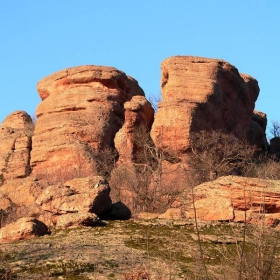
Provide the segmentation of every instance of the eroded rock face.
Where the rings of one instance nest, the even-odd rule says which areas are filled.
[[[78,227],[87,226],[92,226],[101,225],[101,222],[97,215],[92,213],[69,213],[67,214],[58,216],[56,222],[56,228],[62,228],[62,229]]]
[[[265,113],[255,110],[254,110],[252,118],[249,129],[247,133],[248,142],[260,148],[265,151],[269,150],[268,149],[268,144],[265,131],[266,131],[267,122],[267,118]]]
[[[145,134],[145,130],[149,134],[154,118],[154,111],[149,101],[143,96],[134,96],[132,99],[124,104],[125,114],[125,121],[122,127],[117,133],[114,140],[115,142],[115,146],[119,154],[118,163],[130,163],[133,161],[137,148],[136,137],[138,137],[141,129]]]
[[[208,130],[222,130],[228,132],[234,133],[238,138],[245,139],[251,120],[254,108],[255,102],[258,96],[259,90],[258,84],[256,80],[249,76],[240,74],[236,68],[230,64],[222,60],[187,56],[176,56],[164,60],[161,65],[162,73],[161,79],[162,99],[152,127],[151,135],[156,145],[161,148],[170,151],[174,154],[183,154],[189,147],[189,136],[191,131]]]
[[[44,214],[39,218],[47,223],[46,219],[51,219],[52,223],[56,224],[56,219],[61,215],[88,213],[92,213],[99,215],[109,210],[112,202],[109,196],[110,188],[106,180],[99,176],[94,177],[78,178],[66,182],[63,184],[52,185],[46,188],[37,199],[36,202],[45,213],[51,213],[52,217],[51,218]],[[80,220],[76,216],[70,218]],[[65,218],[59,218],[61,222]]]
[[[64,182],[68,179],[96,173],[93,153],[107,147],[114,147],[114,138],[117,131],[121,128],[124,121],[124,103],[130,100],[135,95],[144,95],[143,91],[138,85],[137,81],[118,70],[112,67],[94,66],[82,66],[63,70],[49,76],[39,82],[37,88],[42,101],[37,108],[36,114],[38,118],[32,144],[31,163],[33,169],[33,173],[44,178],[51,177],[49,178],[59,177],[61,182],[64,176]]]
[[[16,178],[25,177],[30,174],[30,162],[31,140],[34,128],[33,122],[30,116],[26,112],[22,111],[16,111],[11,114],[2,122],[0,130],[0,174],[3,174],[4,179]]]
[[[4,219],[2,219],[3,224],[7,224],[15,221],[20,218],[30,216],[38,216],[41,212],[41,210],[35,201],[40,194],[47,185],[47,182],[39,181],[32,177],[22,178],[22,179],[18,178],[6,180],[4,184],[0,188],[0,211],[2,211]]]
[[[280,219],[280,181],[265,180],[253,178],[230,176],[217,178],[217,180],[201,184],[194,188],[194,201],[198,220],[213,221],[240,221],[255,222],[264,217],[264,221],[271,223],[279,223]],[[190,190],[186,189],[174,202],[171,207],[166,213],[167,218],[171,213],[178,218],[194,218],[194,210],[192,200],[192,196]]]
[[[0,243],[10,242],[18,240],[28,239],[33,237],[45,235],[45,234],[49,233],[49,230],[47,226],[43,223],[32,217],[24,217],[19,219],[15,222],[8,225],[0,229]]]

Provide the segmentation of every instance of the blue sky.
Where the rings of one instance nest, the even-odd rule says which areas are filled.
[[[256,109],[267,113],[269,121],[280,120],[279,104],[280,46],[280,1],[275,0],[231,0],[134,0],[28,0],[20,1],[10,0],[1,0],[0,13],[0,52],[1,56],[0,69],[0,95],[1,99],[0,122],[14,110],[24,110],[33,116],[40,101],[35,85],[41,78],[68,67],[91,64],[116,67],[137,80],[147,96],[160,94],[160,64],[165,58],[175,55],[190,55],[224,59],[238,68],[241,73],[246,73],[257,79],[261,90]]]

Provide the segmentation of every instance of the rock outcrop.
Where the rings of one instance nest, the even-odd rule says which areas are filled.
[[[149,101],[143,96],[134,96],[132,99],[124,104],[125,114],[125,121],[122,127],[117,133],[114,140],[115,142],[115,146],[119,154],[118,163],[131,163],[135,156],[137,149],[137,138],[141,132],[145,133],[145,129],[148,135],[154,120],[154,111]]]
[[[209,182],[196,186],[193,190],[193,198],[190,190],[186,189],[174,202],[170,208],[161,218],[167,218],[171,216],[174,218],[194,218],[194,212],[193,199],[195,207],[197,219],[208,221],[221,221],[250,222],[254,223],[263,218],[266,223],[277,225],[280,221],[280,181],[264,180],[253,178],[230,176],[221,177],[214,181]]]
[[[6,180],[4,184],[0,188],[0,208],[6,216],[6,222],[13,222],[17,219],[22,217],[33,216],[37,216],[40,214],[41,210],[36,203],[36,199],[41,193],[43,189],[47,186],[47,182],[39,181],[31,177],[20,179],[14,179]]]
[[[16,111],[8,116],[1,124],[0,133],[0,173],[4,179],[25,177],[29,175],[31,170],[30,165],[31,138],[33,133],[34,127],[33,122],[31,118],[26,112],[22,111]]]
[[[46,234],[50,232],[47,226],[43,223],[36,219],[32,217],[24,217],[19,219],[15,222],[8,225],[0,229],[0,243],[12,242],[13,241],[27,239],[32,238],[37,236],[41,236]]]
[[[74,220],[73,224],[76,224],[83,219],[86,220],[92,220],[91,212],[98,215],[110,210],[111,206],[111,200],[109,196],[110,188],[107,181],[100,176],[95,177],[77,178],[66,182],[63,184],[52,185],[47,187],[37,199],[36,201],[43,213],[40,217],[40,220],[44,221],[46,224],[53,223],[54,225],[58,222],[61,228],[61,223],[66,223],[65,220]],[[65,215],[69,218],[60,218]],[[51,217],[47,214],[51,213]],[[68,215],[70,214],[78,214],[76,215]],[[80,214],[83,214],[82,219]]]
[[[38,83],[37,88],[42,101],[37,108],[36,114],[38,118],[33,138],[31,158],[31,164],[34,174],[41,178],[65,180],[96,173],[94,154],[107,147],[114,148],[114,138],[117,131],[122,127],[124,120],[124,103],[136,95],[144,96],[143,90],[138,85],[137,81],[118,70],[112,67],[94,66],[81,66],[79,67],[71,68],[60,71],[45,78]]]
[[[76,227],[89,226],[93,226],[100,225],[102,224],[100,219],[98,218],[96,214],[92,213],[69,213],[67,214],[58,216],[56,220],[56,228],[60,229],[72,228]]]
[[[265,130],[266,132],[267,120],[266,114],[256,110],[254,110],[252,118],[249,129],[247,133],[248,142],[262,149],[262,150],[267,151],[269,146],[267,140]]]
[[[186,152],[189,147],[189,136],[192,131],[207,130],[221,130],[227,132],[234,133],[238,138],[245,139],[251,120],[255,103],[259,93],[259,89],[257,81],[253,78],[247,75],[240,74],[236,68],[223,60],[198,57],[184,56],[175,56],[164,60],[161,65],[162,73],[161,77],[162,99],[152,127],[151,135],[156,145],[160,148],[179,155]]]
[[[48,227],[64,228],[82,226],[91,226],[100,224],[99,216],[111,219],[129,219],[134,208],[149,212],[159,208],[161,214],[173,202],[172,207],[160,217],[164,218],[193,218],[193,204],[188,189],[175,199],[185,185],[186,179],[185,171],[189,168],[187,160],[191,133],[202,130],[219,130],[234,134],[241,139],[248,139],[250,143],[267,150],[265,132],[267,120],[265,114],[257,111],[253,112],[259,89],[257,81],[248,75],[240,74],[236,68],[223,60],[186,56],[176,56],[163,60],[161,81],[162,99],[154,120],[154,111],[137,82],[123,72],[112,67],[96,66],[83,66],[66,69],[53,74],[39,81],[37,88],[42,101],[36,110],[37,120],[35,130],[31,117],[23,111],[16,111],[6,118],[0,127],[0,214],[2,218],[0,222],[0,242],[4,242],[41,235],[48,232]],[[265,217],[270,219],[271,223],[277,223],[280,218],[280,189],[278,181],[267,181],[229,176],[194,187],[194,198],[198,218],[202,220],[244,221],[246,212],[246,220],[252,221],[257,217],[264,205]],[[115,189],[117,203],[112,205],[109,183],[100,174],[99,166],[106,166],[105,151],[109,152],[115,165],[106,170]],[[137,171],[136,165],[143,167],[143,173]],[[157,207],[148,208],[148,200]],[[148,142],[149,153],[144,152]]]

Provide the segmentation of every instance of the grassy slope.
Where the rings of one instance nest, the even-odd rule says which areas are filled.
[[[252,227],[246,227],[246,245],[244,249],[244,256],[241,263],[239,255],[241,251],[244,229],[244,224],[200,224],[200,230],[203,252],[203,257],[199,253],[197,242],[197,236],[192,222],[171,222],[159,220],[145,221],[130,220],[128,221],[109,221],[106,226],[58,231],[51,235],[24,241],[1,245],[0,270],[4,279],[150,279],[207,279],[202,264],[206,266],[209,279],[238,279],[238,269],[242,263],[244,273],[252,273],[253,269],[252,264],[256,262],[256,245],[255,238],[259,231],[252,231]],[[275,276],[266,279],[280,279],[275,270]],[[272,246],[268,246],[267,253],[271,254]],[[277,245],[276,248],[275,257],[279,254]],[[270,244],[275,240],[271,239]]]

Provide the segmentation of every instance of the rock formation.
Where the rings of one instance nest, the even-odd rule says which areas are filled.
[[[21,218],[19,219],[15,222],[8,225],[7,226],[0,229],[0,243],[10,242],[18,240],[27,239],[38,236],[41,236],[46,234],[49,233],[48,227],[43,223],[36,219],[31,217],[24,217],[26,218]]]
[[[266,114],[256,110],[254,110],[252,118],[249,129],[247,133],[248,142],[252,144],[253,145],[255,145],[265,151],[267,151],[269,146],[266,137],[266,132],[265,134],[267,123],[267,119]]]
[[[47,182],[39,181],[31,177],[20,179],[14,179],[6,180],[4,184],[0,188],[0,208],[3,212],[2,213],[5,218],[5,223],[12,222],[19,218],[30,216],[37,216],[40,214],[41,210],[36,203],[36,199],[41,193],[43,189],[47,187]]]
[[[26,177],[31,171],[29,162],[30,162],[31,141],[31,137],[33,132],[34,127],[33,122],[31,118],[26,112],[20,111],[16,111],[8,116],[1,124],[0,133],[0,172],[5,179]]]
[[[230,64],[222,60],[187,56],[176,56],[164,60],[161,65],[162,73],[161,77],[162,99],[152,127],[151,135],[156,145],[162,149],[166,150],[179,155],[186,152],[189,147],[189,136],[192,131],[207,130],[220,130],[233,133],[239,138],[245,139],[251,120],[255,103],[259,93],[259,89],[257,81],[248,75],[239,74],[238,70]]]
[[[134,96],[132,99],[124,104],[125,114],[125,121],[122,127],[117,133],[114,140],[116,148],[119,154],[119,158],[118,163],[131,163],[135,156],[137,149],[136,138],[140,132],[139,129],[146,129],[148,134],[150,130],[154,119],[154,111],[149,101],[145,97],[141,96]]]
[[[92,213],[69,213],[67,214],[58,216],[56,220],[56,228],[61,229],[77,227],[88,226],[93,226],[100,225],[102,224],[100,219],[98,218],[96,214]]]
[[[36,202],[40,206],[42,210],[56,214],[79,213],[94,213],[98,215],[110,209],[111,201],[109,196],[110,188],[107,181],[100,176],[95,177],[77,178],[66,182],[62,185],[58,184],[47,187],[37,199]]]
[[[38,217],[38,223],[36,219],[36,225],[42,223],[47,227],[65,228],[70,227],[99,225],[101,223],[97,215],[101,215],[111,210],[112,201],[109,195],[110,189],[107,180],[100,176],[92,177],[78,178],[68,181],[63,184],[59,183],[55,185],[48,186],[48,182],[44,181],[38,181],[32,177],[28,177],[23,179],[15,179],[6,181],[0,188],[0,229],[3,225],[2,231],[0,231],[0,241],[30,238],[29,235],[33,235],[30,228],[31,224],[22,223],[23,219],[31,220],[27,217]],[[20,237],[14,233],[9,237],[8,230],[15,231],[19,228],[24,232]],[[10,223],[15,223],[11,228]],[[20,222],[16,222],[19,218]]]
[[[240,177],[234,176],[221,177],[214,181],[209,182],[196,186],[193,190],[193,197],[189,189],[186,189],[174,202],[170,208],[161,218],[167,218],[171,216],[174,218],[194,218],[193,198],[195,207],[197,219],[209,221],[215,221],[256,222],[264,217],[264,221],[277,225],[280,221],[280,181],[267,180],[263,180],[255,178]]]
[[[96,172],[95,168],[94,153],[108,147],[113,148],[115,134],[121,128],[124,121],[124,103],[136,95],[144,95],[143,91],[138,85],[137,81],[118,70],[112,67],[92,66],[81,66],[63,70],[49,76],[39,82],[37,88],[42,101],[37,108],[36,114],[38,118],[34,132],[31,157],[31,165],[34,173],[41,178],[48,179],[58,177],[60,181],[64,179],[74,178],[81,175],[85,176]]]
[[[190,147],[189,141],[191,133],[201,130],[220,130],[234,134],[241,139],[248,139],[250,143],[267,150],[265,132],[267,120],[265,114],[257,111],[253,112],[259,89],[257,81],[248,75],[239,74],[236,68],[223,60],[184,56],[176,56],[163,60],[161,81],[162,93],[162,100],[154,120],[154,111],[137,82],[123,72],[111,67],[95,66],[83,66],[66,69],[53,74],[39,81],[37,88],[42,101],[36,110],[37,122],[33,133],[33,121],[28,114],[22,111],[17,111],[8,116],[1,125],[0,136],[0,218],[0,242],[26,238],[47,233],[47,227],[62,228],[100,224],[99,216],[114,219],[126,219],[130,217],[137,193],[139,201],[156,201],[157,206],[161,206],[161,199],[168,205],[173,204],[162,217],[177,218],[193,218],[193,206],[187,189],[173,202],[175,198],[186,184],[185,171],[189,165],[183,160]],[[246,220],[256,218],[263,202],[266,210],[265,215],[276,223],[279,218],[279,182],[235,177],[230,176],[197,186],[194,190],[194,195],[198,218],[206,220],[223,220],[244,221],[244,210],[248,214]],[[102,153],[108,149],[117,167],[111,173],[111,181],[115,173],[118,180],[112,182],[122,201],[112,204],[110,196],[110,188],[104,177],[98,176],[100,161],[104,161]],[[138,154],[142,152],[148,138],[151,156],[139,159]],[[137,173],[137,165],[143,167],[143,173]],[[148,158],[152,161],[150,165],[146,162]],[[142,205],[137,205],[138,209],[143,209]]]

